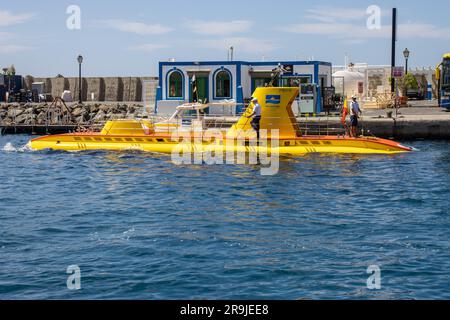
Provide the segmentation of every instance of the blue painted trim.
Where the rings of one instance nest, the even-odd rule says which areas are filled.
[[[158,109],[158,102],[162,100],[163,100],[163,94],[162,90],[163,86],[163,67],[161,63],[159,63],[159,77],[158,81],[159,85],[159,89],[157,89],[157,95],[155,103],[155,112],[157,115]]]
[[[227,66],[225,65],[232,66],[242,65],[253,66],[276,66],[279,64],[289,64],[298,66],[299,65],[315,65],[332,66],[331,62],[317,61],[282,61],[260,62],[236,61],[210,61],[194,62],[196,61],[189,62],[185,61],[183,62],[160,62],[160,66],[189,66],[202,65],[200,66],[209,65],[222,65]]]
[[[317,104],[316,113],[318,114],[322,112],[322,94],[320,85],[318,85],[316,86],[317,94]]]
[[[442,99],[441,102],[441,107],[443,108],[450,109],[450,99]]]
[[[159,85],[162,89],[163,85],[163,67],[161,63],[159,63]]]
[[[242,87],[242,65],[237,65],[236,70],[236,88],[240,86]]]
[[[231,99],[233,96],[233,76],[231,71],[223,66],[222,67],[218,69],[214,72],[212,76],[212,80],[213,86],[212,85],[213,95],[213,100],[226,99]],[[228,97],[217,97],[216,94],[217,89],[216,86],[216,78],[219,72],[221,72],[223,71],[227,72],[230,78],[230,96]]]
[[[174,69],[169,70],[166,75],[166,88],[165,92],[166,96],[166,100],[175,101],[185,100],[185,76],[182,70],[176,68],[172,68]],[[170,76],[175,72],[177,72],[181,74],[182,78],[182,97],[170,97],[169,94],[169,82]]]
[[[240,104],[244,104],[244,96],[242,82],[242,66],[243,65],[239,64],[236,67],[236,79],[236,102]],[[236,113],[239,114],[243,113],[245,110],[245,106],[241,105],[240,105],[236,107]]]
[[[432,100],[432,86],[433,85],[429,84],[427,86],[427,100]]]
[[[314,80],[313,82],[318,85],[319,85],[319,66],[320,65],[316,64],[314,66]]]
[[[236,100],[238,104],[244,104],[245,101],[244,100],[243,88],[242,86],[238,86],[237,89],[237,100]],[[245,110],[245,106],[243,105],[238,105],[236,108],[236,113],[238,114],[242,114]]]
[[[241,64],[246,64],[246,62],[236,61],[210,61],[196,62],[192,61],[194,62],[161,62],[159,63],[163,66],[207,66],[211,65],[216,66],[235,66]]]

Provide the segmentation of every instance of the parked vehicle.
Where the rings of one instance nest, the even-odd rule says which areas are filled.
[[[406,96],[409,98],[407,99],[412,99],[423,100],[425,97],[422,90],[419,88],[417,89],[407,89],[406,92]]]
[[[439,98],[439,106],[446,109],[450,110],[450,53],[443,56],[443,61],[436,67],[436,78],[439,82],[439,92],[438,90]]]

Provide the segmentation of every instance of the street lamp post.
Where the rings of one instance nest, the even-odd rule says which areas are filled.
[[[79,66],[79,104],[82,104],[82,82],[81,71],[81,67],[83,60],[83,56],[79,55],[77,59]]]
[[[408,60],[410,55],[410,51],[406,48],[403,52],[403,54],[405,58],[405,74],[408,74]]]

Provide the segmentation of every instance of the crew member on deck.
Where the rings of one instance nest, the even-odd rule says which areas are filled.
[[[351,121],[351,136],[353,137],[357,137],[358,121],[360,114],[362,117],[362,112],[357,101],[357,97],[355,96],[356,95],[352,96],[352,102],[350,103]]]
[[[257,98],[253,98],[251,101],[253,104],[253,110],[252,114],[247,118],[252,118],[251,125],[253,129],[257,132],[257,139],[259,143],[260,137],[260,128],[261,116],[262,110]]]

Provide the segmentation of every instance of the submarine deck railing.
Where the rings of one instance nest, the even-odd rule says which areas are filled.
[[[348,133],[347,129],[343,125],[339,126],[335,126],[335,121],[331,122],[330,118],[317,118],[313,121],[310,121],[306,118],[296,117],[295,120],[302,135],[329,136],[338,136],[347,135]],[[154,117],[150,119],[145,119],[158,124],[158,128],[163,131],[166,131],[176,133],[186,132],[186,128],[189,128],[193,121],[198,120],[197,116],[183,116],[182,119],[177,119],[173,122],[167,124],[166,128],[162,122],[164,118],[158,117]],[[208,115],[201,119],[203,123],[202,129],[207,130],[211,129],[224,130],[229,129],[236,124],[236,117],[229,117],[221,115],[220,116]],[[284,126],[292,129],[291,124],[281,125],[277,124],[276,126],[282,130]],[[265,120],[272,120],[277,123],[280,118],[265,118]],[[186,125],[182,128],[174,128],[173,124]],[[251,119],[248,120],[250,123]]]

